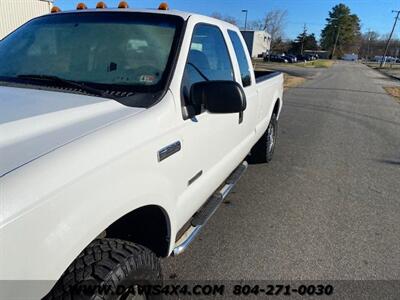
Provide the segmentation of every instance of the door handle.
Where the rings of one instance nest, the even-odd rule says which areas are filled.
[[[163,148],[158,151],[158,161],[160,162],[173,155],[181,150],[181,142],[179,141],[177,141]]]

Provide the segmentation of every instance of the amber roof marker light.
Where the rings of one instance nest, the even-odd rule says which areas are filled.
[[[125,1],[121,1],[118,6],[118,8],[122,9],[126,9],[129,8],[129,4]]]
[[[160,4],[158,8],[160,10],[169,10],[169,5],[165,2],[164,2]]]
[[[78,10],[82,10],[87,9],[87,7],[85,3],[78,3],[76,9]]]
[[[61,9],[59,7],[55,6],[53,6],[51,10],[51,13],[56,13],[61,12]]]
[[[107,5],[102,1],[101,1],[97,3],[96,8],[97,9],[103,9],[107,8]]]

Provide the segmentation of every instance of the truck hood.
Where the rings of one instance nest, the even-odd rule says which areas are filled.
[[[144,108],[134,108],[125,106],[113,100],[103,98],[48,91],[8,87],[0,87],[0,177],[13,170],[43,155],[79,138],[117,121],[145,110]]]

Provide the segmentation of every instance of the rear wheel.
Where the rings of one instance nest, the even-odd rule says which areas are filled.
[[[161,268],[158,258],[151,251],[144,247],[130,242],[114,239],[98,239],[91,243],[78,257],[70,266],[57,283],[53,289],[43,300],[62,300],[66,299],[81,300],[118,300],[161,299],[150,295],[139,294],[139,285],[147,285],[162,281]]]
[[[249,160],[248,158],[249,163],[267,163],[271,161],[273,156],[274,151],[277,139],[278,126],[277,115],[274,113],[271,118],[268,128],[259,140],[253,147],[250,153]]]

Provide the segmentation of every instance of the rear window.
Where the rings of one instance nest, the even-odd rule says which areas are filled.
[[[233,31],[229,30],[227,30],[234,48],[235,53],[237,58],[240,70],[242,83],[244,88],[245,87],[251,85],[251,80],[250,67],[247,58],[245,50],[241,41],[237,33]]]

